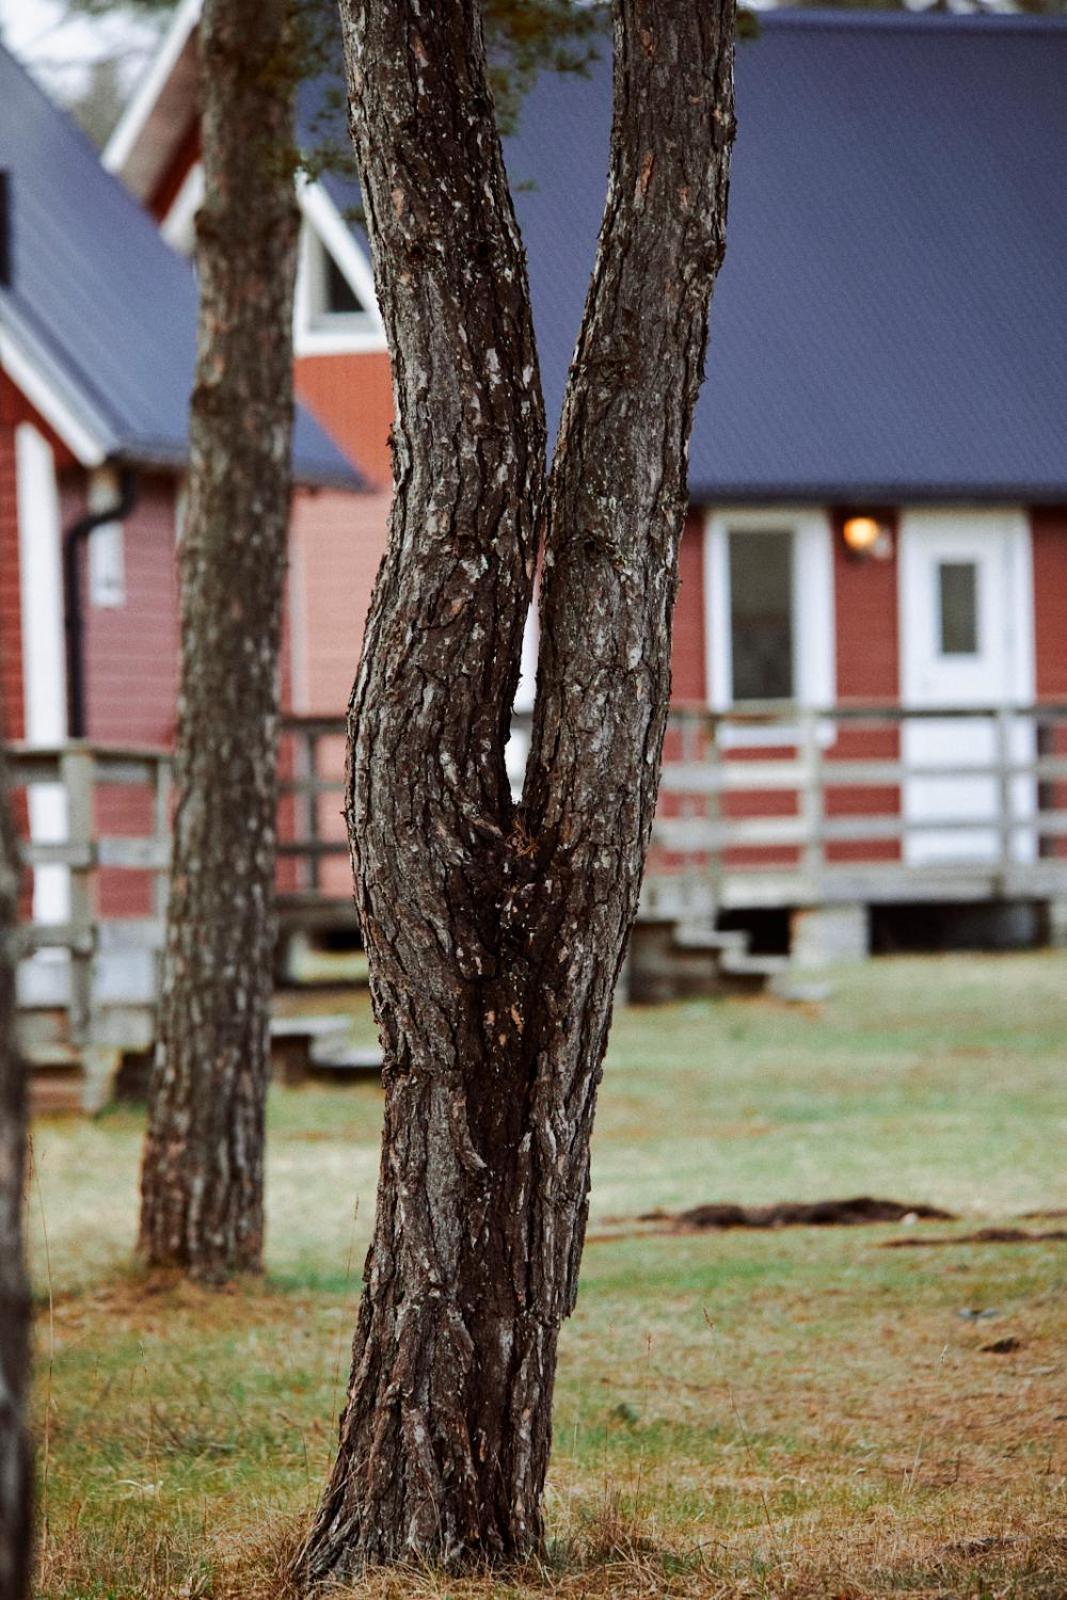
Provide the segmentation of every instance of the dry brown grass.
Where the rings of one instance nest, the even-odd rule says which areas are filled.
[[[371,1575],[346,1592],[373,1600],[566,1600],[671,1596],[707,1600],[1063,1600],[1067,1597],[1067,1252],[1062,1242],[962,1242],[962,1235],[1067,1201],[1062,1041],[1067,1031],[1067,986],[1038,962],[889,965],[854,975],[819,1020],[763,1005],[685,1006],[622,1018],[605,1085],[593,1216],[600,1238],[587,1250],[580,1307],[563,1335],[545,1558],[520,1570],[459,1576],[415,1569]],[[55,1360],[48,1376],[49,1316],[39,1267],[38,1433],[50,1418],[38,1593],[62,1600],[291,1600],[286,1572],[328,1467],[346,1371],[358,1268],[368,1228],[379,1098],[363,1089],[285,1093],[272,1106],[273,1213],[268,1277],[221,1292],[139,1277],[126,1269],[141,1124],[130,1114],[37,1130],[55,1277]],[[883,1250],[900,1225],[713,1235],[604,1232],[604,1217],[720,1199],[762,1203],[863,1189],[958,1210],[960,1223],[920,1225],[951,1241],[934,1250]],[[339,1198],[344,1173],[361,1213]]]

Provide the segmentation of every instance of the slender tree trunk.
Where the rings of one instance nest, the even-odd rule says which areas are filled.
[[[198,29],[205,200],[196,225],[200,312],[197,373],[192,405],[188,510],[181,551],[181,675],[177,744],[178,799],[159,1031],[142,1177],[140,1248],[149,1265],[174,1265],[206,1280],[260,1267],[263,1229],[263,1125],[269,1049],[277,790],[278,660],[289,504],[292,409],[292,306],[298,224],[292,166],[293,58],[288,0],[205,0]]]
[[[29,1358],[29,1296],[23,1256],[22,1221],[26,1127],[25,1071],[15,1043],[15,970],[13,947],[19,879],[18,852],[6,799],[6,779],[0,755],[0,1595],[6,1600],[23,1600],[29,1589],[30,1551],[30,1454],[25,1415],[25,1395]]]
[[[336,1464],[300,1562],[310,1580],[412,1555],[449,1563],[522,1556],[540,1543],[558,1329],[574,1305],[587,1208],[590,1134],[617,973],[635,910],[654,809],[669,693],[670,633],[692,411],[702,373],[711,285],[722,256],[732,109],[731,0],[616,0],[615,109],[608,202],[549,486],[542,484],[543,426],[523,264],[500,160],[475,0],[348,4],[343,10],[354,127],[381,299],[396,372],[395,499],[389,552],[376,591],[350,717],[349,821],[360,911],[385,1052],[386,1112],[377,1210]],[[533,745],[522,806],[512,807],[503,757],[538,534],[544,534],[542,636]]]

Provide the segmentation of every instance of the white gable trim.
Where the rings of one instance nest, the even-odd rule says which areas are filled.
[[[322,185],[302,180],[298,187],[298,199],[306,227],[315,234],[325,247],[366,310],[365,314],[337,318],[334,326],[315,325],[311,297],[306,249],[302,246],[297,278],[294,327],[294,349],[297,356],[385,351],[387,347],[384,329],[378,312],[372,268],[346,222]]]
[[[192,257],[195,246],[195,219],[204,197],[204,183],[202,163],[197,161],[189,170],[160,226],[160,233],[171,247],[187,257]]]
[[[181,0],[168,31],[140,87],[129,102],[108,141],[102,156],[103,165],[111,172],[121,174],[148,122],[162,92],[200,17],[202,0]]]
[[[109,453],[101,440],[80,420],[57,386],[26,353],[11,334],[10,327],[0,326],[0,365],[24,396],[69,448],[78,461],[90,468],[101,465]]]
[[[729,573],[728,534],[732,531],[782,530],[794,533],[793,555],[794,631],[794,678],[797,704],[808,707],[830,707],[836,694],[834,577],[832,530],[827,512],[809,507],[775,507],[764,509],[748,507],[707,513],[704,541],[705,660],[707,701],[712,710],[727,711],[733,706],[730,640]]]

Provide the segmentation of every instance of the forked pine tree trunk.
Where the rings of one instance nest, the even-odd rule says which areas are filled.
[[[29,1293],[24,1263],[22,1225],[26,1129],[26,1091],[24,1067],[15,1042],[15,967],[13,949],[19,877],[18,851],[7,803],[4,764],[0,754],[0,1595],[6,1600],[23,1600],[29,1589],[30,1549],[30,1453],[25,1412],[29,1351]]]
[[[710,289],[723,252],[732,105],[731,0],[615,0],[615,107],[608,200],[550,482],[542,482],[543,421],[524,266],[501,161],[476,0],[345,0],[346,52],[353,120],[378,284],[396,374],[395,498],[389,551],[375,593],[350,718],[349,820],[360,910],[385,1054],[386,1113],[377,1212],[334,1471],[298,1564],[306,1580],[357,1573],[364,1564],[417,1557],[451,1564],[522,1556],[540,1543],[558,1329],[573,1307],[587,1211],[590,1135],[617,974],[636,905],[655,803],[669,693],[670,639],[691,416],[702,373]],[[511,804],[504,753],[538,537],[544,538],[542,634],[532,752],[521,806]]]
[[[205,0],[199,24],[200,96],[205,198],[196,226],[200,306],[197,372],[191,414],[188,506],[181,551],[181,673],[177,742],[177,807],[159,1030],[142,1175],[140,1250],[148,1265],[177,1267],[209,1281],[260,1266],[263,1228],[263,1139],[273,950],[279,642],[290,490],[290,445],[293,407],[291,326],[298,222],[292,164],[294,59],[289,0]]]

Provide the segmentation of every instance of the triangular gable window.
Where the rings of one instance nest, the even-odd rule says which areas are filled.
[[[367,317],[367,309],[358,292],[333,255],[313,227],[306,228],[305,255],[309,317],[312,327],[328,327],[338,318]]]
[[[304,219],[301,237],[294,326],[296,355],[341,354],[385,348],[384,334],[375,304],[372,273],[356,241],[349,236],[347,226],[312,185],[302,196]]]
[[[330,315],[340,315],[364,313],[366,309],[355,291],[326,247],[321,246],[324,260],[324,299],[326,312]]]

